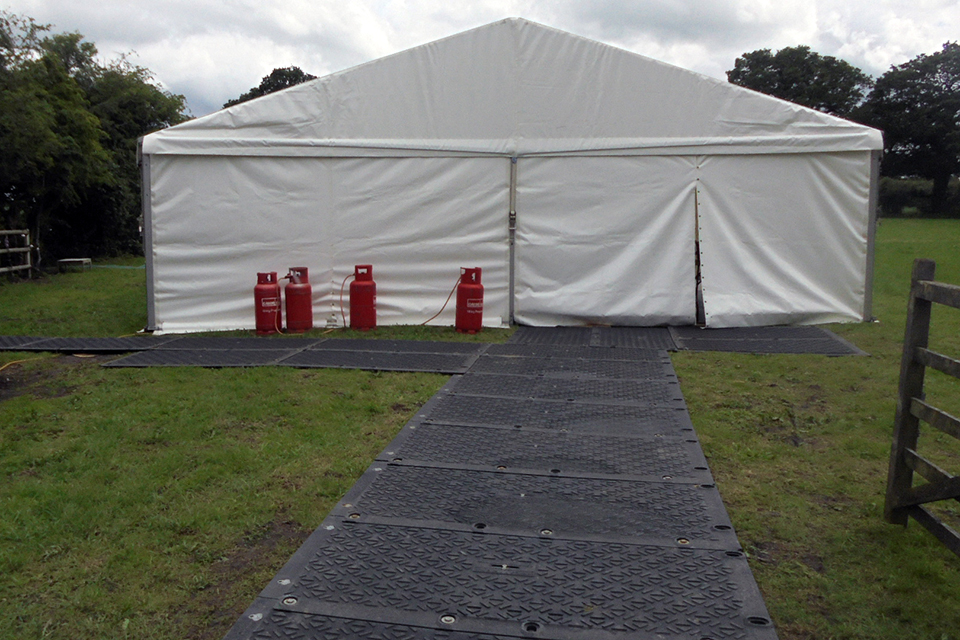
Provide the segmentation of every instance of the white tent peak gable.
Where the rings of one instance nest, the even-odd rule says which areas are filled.
[[[608,45],[519,18],[509,18],[400,52],[214,113],[144,138],[144,153],[252,155],[328,155],[334,150],[393,149],[411,151],[476,153],[519,156],[573,151],[646,153],[658,149],[710,148],[717,153],[767,153],[858,148],[866,150],[882,148],[878,131]]]

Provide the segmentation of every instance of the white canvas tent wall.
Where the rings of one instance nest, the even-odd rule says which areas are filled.
[[[707,325],[720,326],[851,321],[869,317],[874,199],[881,140],[880,132],[523,19],[507,19],[328,76],[144,137],[142,151],[150,329],[178,332],[252,327],[255,273],[303,265],[310,268],[317,324],[340,324],[339,290],[354,264],[373,263],[380,324],[416,324],[439,310],[462,267],[482,267],[486,292],[484,324],[571,325],[593,323],[628,325],[693,324],[696,311],[696,266],[699,259]],[[434,322],[453,324],[452,308]]]

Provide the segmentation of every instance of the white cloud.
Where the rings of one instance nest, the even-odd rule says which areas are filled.
[[[960,19],[960,3],[951,0],[592,0],[392,0],[109,0],[83,4],[74,0],[0,0],[2,8],[54,24],[57,31],[81,31],[107,58],[135,50],[137,63],[152,70],[167,89],[185,94],[196,116],[210,111],[255,85],[275,67],[298,66],[307,72],[322,75],[506,17],[520,16],[723,79],[738,55],[751,50],[807,44],[819,53],[838,56],[876,75],[921,53],[930,53],[955,36]]]

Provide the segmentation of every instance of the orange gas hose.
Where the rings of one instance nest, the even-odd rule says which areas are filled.
[[[449,302],[461,281],[462,276],[457,279],[454,286],[444,304],[438,312],[433,316],[424,322],[419,326],[423,326],[439,316],[442,313]]]

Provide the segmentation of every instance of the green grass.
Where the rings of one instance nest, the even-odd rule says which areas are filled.
[[[874,311],[880,322],[829,326],[832,330],[871,353],[870,358],[681,353],[672,356],[695,425],[730,514],[781,638],[923,638],[949,640],[960,638],[960,560],[914,522],[906,529],[885,524],[882,513],[912,260],[918,256],[936,259],[938,279],[960,284],[960,221],[886,220],[879,229]],[[934,313],[931,346],[960,357],[960,326],[957,311],[939,307]],[[960,473],[960,448],[947,437],[925,431],[920,444],[921,453],[930,454],[955,473]],[[960,383],[935,372],[928,376],[927,397],[960,415]],[[940,512],[960,529],[960,510],[954,502]]]
[[[268,369],[102,369],[95,358],[0,352],[0,364],[33,357],[0,373],[0,638],[98,638],[102,637],[219,638],[414,411],[446,381],[442,375]],[[678,353],[673,358],[698,432],[781,639],[896,638],[960,639],[960,561],[915,523],[905,529],[885,524],[881,516],[910,269],[914,256],[937,259],[939,279],[960,284],[960,221],[887,220],[879,229],[874,311],[880,322],[830,327],[873,355],[869,358]],[[145,325],[143,271],[96,270],[50,277],[39,283],[0,285],[0,334],[122,336]],[[386,328],[362,337],[504,340],[510,332],[488,332],[465,338],[447,328]],[[957,315],[937,312],[932,344],[960,357]],[[960,387],[944,376],[931,376],[927,397],[960,414]],[[924,433],[920,452],[936,451],[943,466],[960,473],[960,451],[944,438]]]

